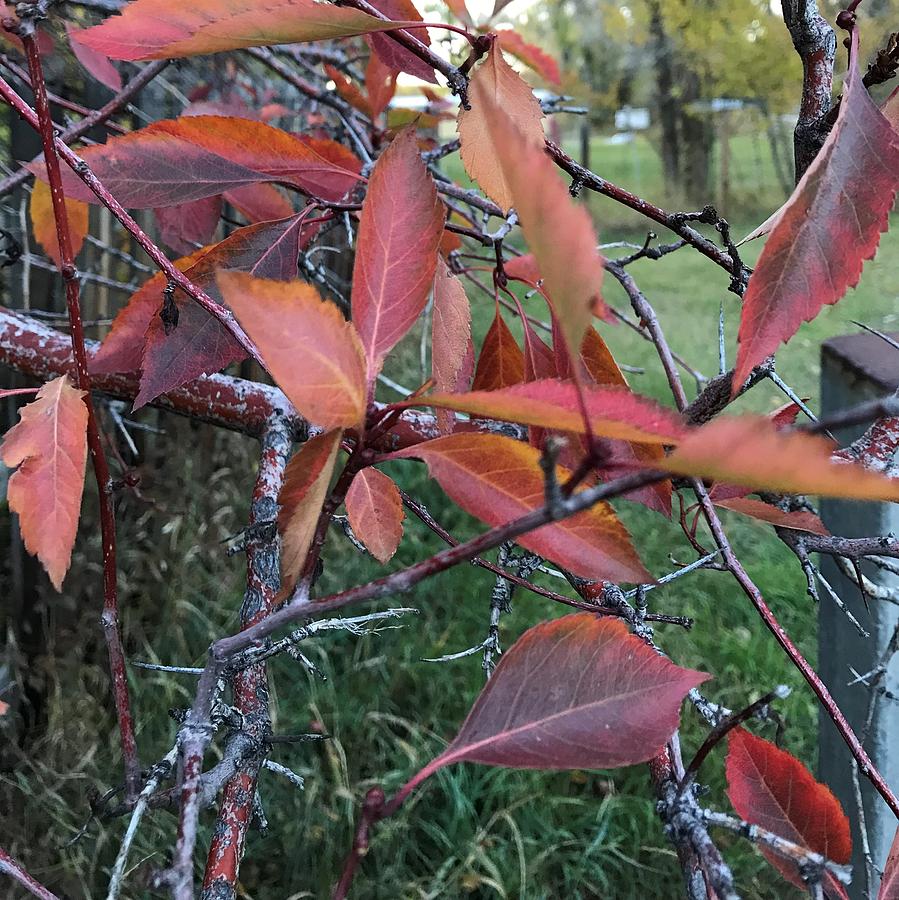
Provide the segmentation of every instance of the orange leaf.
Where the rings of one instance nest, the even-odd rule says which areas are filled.
[[[521,382],[524,378],[524,357],[522,351],[500,313],[497,305],[494,319],[483,342],[472,386],[474,390],[489,391],[507,387]]]
[[[29,211],[35,238],[50,258],[61,268],[62,263],[59,248],[56,225],[49,186],[43,181],[35,180],[29,203]],[[87,203],[65,197],[65,206],[69,229],[73,258],[79,253],[88,232],[89,207]]]
[[[503,109],[513,128],[521,133],[522,139],[541,147],[544,139],[541,121],[543,116],[539,102],[531,89],[506,62],[501,51],[494,44],[486,59],[476,70],[469,85],[471,108],[459,110],[458,128],[461,144],[461,159],[468,175],[479,184],[486,194],[504,210],[516,205],[508,175],[499,158],[495,144],[497,137],[488,123],[495,108]]]
[[[794,494],[805,494],[862,499],[899,501],[899,479],[889,479],[859,465],[836,461],[832,457],[834,446],[824,438],[803,433],[779,431],[768,417],[743,416],[717,419],[690,432],[670,455],[653,463],[653,467],[679,474],[724,481],[755,489]]]
[[[490,137],[489,146],[500,167],[527,242],[542,278],[546,294],[551,300],[565,340],[565,346],[572,355],[577,353],[593,314],[606,315],[606,309],[599,295],[603,274],[603,260],[597,249],[597,239],[588,210],[574,201],[554,165],[545,152],[542,138],[538,144],[534,135],[522,133],[506,110],[486,88],[473,80],[470,91],[472,107],[480,107]]]
[[[576,386],[573,382],[554,379],[542,379],[491,391],[474,390],[457,394],[435,394],[403,401],[396,405],[424,405],[470,413],[481,418],[502,420],[566,432],[585,433],[586,428],[580,408]],[[599,436],[647,443],[676,444],[686,433],[686,427],[678,414],[626,389],[584,386],[581,391],[593,432]]]
[[[378,160],[371,175],[362,211],[356,247],[352,294],[352,317],[365,349],[370,381],[376,377],[385,355],[407,332],[424,308],[434,280],[438,248],[443,232],[445,208],[438,198],[436,188],[420,157],[414,127],[400,133]]]
[[[544,479],[538,451],[527,444],[496,434],[460,433],[428,441],[394,453],[391,458],[417,458],[426,462],[430,473],[458,506],[492,526],[503,525],[544,505]],[[552,559],[576,574],[589,579],[642,583],[652,580],[638,557],[627,531],[608,504],[601,502],[569,518],[543,526],[516,539],[521,546]],[[559,466],[558,479],[563,482],[569,473]]]
[[[397,72],[385,65],[377,53],[371,52],[365,71],[365,85],[371,118],[377,118],[386,109],[394,95],[396,88]]]
[[[7,432],[0,448],[0,457],[6,466],[19,468],[9,477],[7,495],[10,509],[19,514],[19,523],[26,549],[41,561],[57,591],[61,590],[64,577],[69,567],[78,524],[84,481],[87,447],[86,433],[88,418],[87,408],[83,400],[86,393],[71,386],[66,376],[60,376],[41,387],[34,401],[21,408],[20,421]]]
[[[729,797],[737,813],[746,820],[841,864],[847,864],[851,857],[851,840],[848,820],[839,802],[827,786],[818,782],[800,761],[787,752],[741,728],[737,728],[729,734],[726,766]],[[764,855],[789,881],[800,887],[805,887],[796,865],[762,848]],[[845,891],[832,875],[827,874],[824,879],[826,896],[845,898]]]
[[[556,85],[561,85],[561,76],[558,64],[555,59],[538,46],[526,42],[519,33],[510,29],[499,29],[496,33],[497,39],[502,49],[514,56],[531,68],[548,81]]]
[[[310,0],[195,0],[189,3],[172,0],[134,0],[123,8],[122,14],[109,17],[106,21],[81,33],[80,38],[83,44],[114,59],[131,60],[178,58],[257,46],[327,40],[397,28],[395,23],[386,22],[359,11]]]
[[[281,596],[292,592],[301,573],[316,529],[320,511],[325,500],[341,439],[341,429],[336,429],[309,439],[286,465],[284,482],[279,495],[278,529],[282,539],[281,558]]]
[[[899,137],[872,101],[857,69],[858,31],[853,31],[850,64],[837,120],[820,152],[803,176],[786,205],[764,224],[772,229],[748,285],[743,302],[733,389],[738,390],[755,367],[795,334],[802,323],[814,319],[825,305],[835,303],[859,282],[864,262],[875,255],[882,231],[886,231],[899,180]]]
[[[341,98],[368,117],[373,118],[372,111],[368,100],[356,84],[355,84],[333,65],[325,64],[324,69],[329,78],[334,82],[336,91]]]
[[[768,503],[748,497],[738,497],[718,500],[713,497],[715,504],[720,507],[731,510],[778,527],[807,532],[820,535],[829,535],[828,531],[819,517],[813,513],[805,510],[791,511],[784,511]]]
[[[366,468],[356,474],[347,493],[345,502],[348,518],[353,531],[358,538],[378,561],[385,564],[392,558],[402,537],[404,513],[401,496],[395,482],[385,474],[374,468]]]
[[[335,304],[322,300],[313,286],[303,282],[282,282],[255,278],[245,273],[220,271],[216,279],[222,295],[260,351],[272,376],[301,415],[325,428],[356,427],[363,421],[366,405],[365,361],[359,338],[351,323],[347,322]]]

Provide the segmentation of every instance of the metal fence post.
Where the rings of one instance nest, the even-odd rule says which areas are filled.
[[[818,612],[819,672],[858,735],[864,729],[871,692],[861,683],[849,684],[856,678],[851,670],[863,676],[877,665],[899,621],[899,606],[885,600],[870,600],[867,612],[858,588],[831,557],[821,557],[821,569],[826,578],[871,636],[865,640],[823,591]],[[859,334],[835,338],[822,345],[821,390],[823,415],[895,391],[899,385],[899,352],[874,334]],[[857,802],[852,780],[851,757],[831,721],[822,713],[819,717],[819,778],[833,790],[852,821],[854,882],[848,892],[852,900],[864,898],[865,878]],[[832,533],[853,538],[899,532],[899,504],[828,500],[821,503],[822,518]],[[899,789],[899,703],[881,696],[864,746],[892,788]],[[883,868],[898,822],[864,777],[860,781],[872,857],[876,867]],[[899,577],[863,562],[862,571],[874,583],[892,591],[899,602]],[[899,696],[899,659],[893,658],[881,687]],[[835,435],[843,446],[857,437],[864,429],[849,429]]]

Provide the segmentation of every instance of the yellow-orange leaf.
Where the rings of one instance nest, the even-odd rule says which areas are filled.
[[[779,431],[768,417],[745,416],[715,420],[691,432],[669,456],[653,462],[651,466],[682,475],[703,477],[740,485],[752,489],[794,494],[806,494],[859,499],[899,501],[899,479],[890,479],[858,465],[835,460],[832,456],[834,445],[824,438],[803,433]]]
[[[544,505],[545,487],[539,452],[529,445],[497,434],[459,433],[425,442],[393,454],[395,458],[417,458],[426,462],[430,473],[458,506],[492,526],[501,526]],[[639,558],[627,531],[608,504],[601,502],[569,518],[543,526],[516,539],[523,547],[550,558],[576,574],[589,579],[640,583],[652,580]],[[570,473],[558,466],[558,480],[563,483]]]
[[[62,582],[69,567],[78,524],[84,479],[87,449],[86,434],[88,415],[83,399],[84,392],[71,386],[66,376],[60,376],[42,387],[34,401],[20,409],[20,421],[8,431],[0,448],[0,457],[6,466],[17,469],[9,478],[7,495],[10,508],[19,515],[19,523],[26,549],[41,561],[57,591],[61,590]]]
[[[577,354],[593,314],[606,315],[600,295],[604,266],[597,248],[597,238],[588,210],[574,201],[552,162],[545,152],[543,140],[537,143],[532,135],[524,133],[509,114],[508,108],[499,103],[487,87],[472,81],[470,95],[472,107],[480,107],[490,136],[490,145],[501,170],[525,237],[543,281],[545,292],[551,300],[565,340],[565,345],[572,357]]]
[[[58,241],[56,224],[49,186],[44,182],[36,179],[30,197],[29,210],[34,236],[37,241],[59,268],[62,264]],[[89,207],[87,203],[66,198],[65,205],[68,222],[73,258],[77,255],[81,248],[88,230]]]
[[[309,439],[286,465],[284,482],[279,495],[278,529],[281,536],[281,595],[291,593],[300,575],[315,532],[321,508],[326,496],[340,443],[341,430],[337,429]]]
[[[356,474],[347,493],[345,503],[349,522],[356,536],[379,562],[386,564],[394,555],[402,537],[404,513],[401,496],[395,482],[385,474],[374,468],[366,468]]]
[[[366,373],[364,352],[356,331],[333,302],[322,300],[313,285],[302,282],[284,282],[255,278],[245,273],[220,271],[216,279],[222,295],[260,351],[272,376],[299,412],[311,421],[327,429],[358,426],[363,419],[366,403]]]
[[[543,144],[544,136],[541,122],[543,115],[540,105],[531,88],[506,62],[498,46],[494,45],[485,60],[477,69],[472,77],[469,89],[472,101],[470,110],[460,109],[458,120],[462,161],[468,175],[480,185],[484,192],[504,210],[516,205],[508,175],[499,158],[494,141],[496,137],[488,122],[494,108],[504,109],[514,128],[519,131],[525,140],[538,146]]]

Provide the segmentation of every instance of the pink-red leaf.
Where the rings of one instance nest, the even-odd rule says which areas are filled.
[[[851,855],[851,840],[848,821],[838,801],[827,786],[816,781],[806,767],[792,755],[739,727],[729,734],[726,766],[729,798],[738,814],[744,819],[841,864],[849,863]],[[795,864],[762,849],[767,858],[788,880],[800,887],[805,887]],[[824,880],[825,893],[830,897],[845,897],[845,890],[829,873]]]
[[[122,80],[121,75],[106,55],[98,52],[82,42],[83,31],[67,22],[65,26],[72,50],[75,56],[81,64],[94,78],[114,92],[120,91],[122,87]]]
[[[400,133],[379,159],[371,175],[362,211],[356,250],[352,294],[352,318],[361,338],[368,362],[369,379],[375,379],[386,354],[407,332],[424,308],[434,280],[439,242],[442,237],[445,209],[437,196],[436,188],[420,157],[414,129],[410,128]]]
[[[736,391],[755,367],[795,334],[801,324],[814,318],[825,305],[834,303],[858,283],[864,262],[875,255],[882,231],[886,231],[899,180],[899,137],[872,101],[857,69],[858,29],[853,32],[851,60],[837,120],[821,151],[801,179],[787,205],[778,213],[744,296],[739,336],[739,349],[733,384]]]
[[[62,266],[58,240],[56,222],[52,204],[50,189],[45,182],[35,181],[29,201],[29,213],[35,238],[50,258],[55,262],[58,268]],[[65,207],[73,258],[79,253],[89,229],[89,209],[87,204],[67,197],[65,199]]]
[[[500,47],[527,65],[545,79],[557,86],[561,86],[561,75],[557,61],[540,47],[527,42],[523,38],[518,32],[510,29],[498,29],[496,34]]]
[[[484,339],[474,376],[472,388],[478,391],[491,391],[507,387],[522,382],[524,378],[524,357],[522,351],[503,318],[497,305],[494,319]]]
[[[86,394],[70,385],[66,376],[60,376],[42,387],[33,401],[20,409],[20,421],[7,432],[0,448],[0,458],[6,466],[17,469],[8,479],[7,496],[10,509],[18,514],[20,528],[26,549],[40,560],[57,591],[61,590],[64,577],[69,567],[78,524],[84,481],[87,448],[86,433],[88,414],[83,398]]]
[[[131,208],[155,208],[182,204],[260,182],[283,182],[322,199],[337,201],[359,182],[360,162],[350,151],[331,141],[303,139],[258,121],[236,117],[210,116],[184,116],[178,119],[159,121],[127,135],[111,138],[104,144],[84,148],[80,154],[121,205]],[[93,203],[100,202],[73,172],[63,172],[66,196]],[[46,180],[43,162],[39,160],[29,166],[36,176]]]
[[[407,405],[424,405],[470,413],[482,418],[503,420],[561,431],[583,433],[586,429],[579,403],[577,388],[573,382],[547,378],[492,391],[475,390],[458,394],[436,394],[403,402]],[[583,398],[593,432],[600,436],[646,443],[675,444],[688,432],[678,414],[626,389],[583,386]]]
[[[614,768],[643,762],[655,756],[678,726],[682,701],[687,692],[709,678],[706,673],[678,667],[629,633],[623,622],[581,613],[542,623],[528,630],[503,656],[451,745],[414,778],[415,784],[443,766],[460,761],[519,768],[559,770]]]
[[[472,101],[469,109],[461,109],[457,120],[461,146],[461,159],[469,176],[479,184],[485,193],[505,211],[516,204],[509,175],[499,157],[494,143],[498,138],[489,121],[495,108],[502,109],[515,130],[521,133],[521,139],[540,147],[544,139],[541,121],[543,116],[540,104],[532,90],[507,63],[498,47],[494,44],[486,59],[475,71],[469,87]]]
[[[387,35],[372,32],[365,37],[374,52],[380,57],[385,66],[397,72],[404,72],[430,83],[436,83],[435,73],[431,66]],[[422,22],[422,17],[411,0],[370,0],[371,4],[387,17],[395,21]],[[411,32],[413,36],[426,45],[430,45],[428,30],[424,28],[416,28]]]
[[[112,16],[101,24],[82,32],[82,42],[92,49],[115,59],[135,60],[177,58],[266,45],[329,40],[398,27],[354,9],[337,7],[314,0],[193,0],[189,4],[172,0],[133,0],[124,7],[121,16]]]
[[[117,315],[110,332],[91,361],[90,370],[94,373],[130,372],[140,370],[142,355],[144,368],[142,390],[136,402],[138,406],[200,375],[217,371],[244,356],[243,351],[218,322],[191,300],[176,292],[175,301],[179,311],[179,326],[166,336],[158,315],[161,308],[165,277],[160,273],[148,280]],[[267,222],[235,230],[225,241],[176,261],[175,265],[215,299],[221,300],[214,274],[221,269],[247,271],[260,277],[288,280],[295,278],[297,254],[316,233],[316,226],[305,227],[299,215],[279,221]]]
[[[210,242],[217,228],[222,208],[222,197],[214,196],[174,206],[162,207],[154,211],[162,242],[179,253],[189,254]]]
[[[833,458],[834,445],[824,438],[803,433],[779,431],[768,417],[742,416],[717,419],[689,433],[671,454],[655,462],[650,466],[682,475],[702,477],[736,484],[752,489],[794,494],[805,494],[862,499],[899,501],[899,479],[890,479],[856,464],[846,463]]]
[[[527,444],[496,434],[458,433],[422,443],[393,454],[397,458],[417,458],[426,462],[430,473],[454,502],[467,512],[492,526],[503,525],[544,505],[544,479],[538,451]],[[629,534],[608,504],[599,503],[573,516],[541,527],[516,539],[521,545],[555,561],[576,574],[589,579],[643,583],[651,580],[632,544]],[[564,482],[569,473],[559,466],[559,481]]]
[[[366,468],[356,474],[347,493],[345,503],[349,522],[355,535],[378,561],[385,565],[396,552],[402,537],[404,513],[401,496],[395,482],[385,474],[374,468]]]
[[[284,482],[279,495],[278,531],[281,536],[281,595],[287,595],[292,592],[300,575],[315,532],[320,512],[327,493],[341,439],[341,430],[337,429],[309,439],[286,465]]]
[[[260,279],[244,273],[221,271],[216,278],[222,295],[262,354],[269,372],[299,412],[311,421],[327,429],[358,426],[362,423],[366,406],[365,358],[359,338],[351,323],[347,322],[335,304],[321,299],[313,285],[302,282],[282,282]]]

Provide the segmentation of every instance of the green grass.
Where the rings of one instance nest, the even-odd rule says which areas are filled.
[[[245,896],[260,900],[326,896],[348,848],[359,800],[374,783],[393,791],[450,741],[484,681],[478,656],[439,666],[421,660],[477,644],[485,632],[492,579],[481,570],[461,565],[394,601],[422,612],[374,635],[358,638],[338,632],[309,642],[303,649],[328,678],[315,678],[290,659],[277,659],[270,668],[275,731],[297,733],[320,723],[333,738],[324,744],[277,745],[272,756],[307,779],[303,793],[270,771],[262,775],[261,792],[270,823],[267,836],[252,832],[242,873]],[[674,898],[682,896],[678,866],[657,818],[645,766],[600,773],[537,773],[458,765],[436,775],[392,820],[379,826],[355,886],[357,898]],[[48,686],[47,730],[4,770],[0,784],[0,844],[24,860],[33,873],[63,895],[100,897],[126,822],[93,823],[84,840],[64,848],[86,819],[88,797],[119,782],[120,770],[97,618],[99,606],[96,539],[85,533],[80,539],[65,596],[49,598],[46,615],[52,643],[32,678]],[[181,448],[147,476],[155,506],[125,497],[120,508],[123,620],[129,656],[195,666],[212,638],[236,628],[244,561],[226,557],[219,541],[243,526],[254,464],[254,445],[228,434],[214,435],[167,417],[168,448]],[[720,573],[703,572],[650,593],[651,608],[696,617],[691,633],[659,625],[656,639],[677,663],[710,672],[706,693],[716,701],[738,708],[780,682],[795,690],[779,707],[786,723],[785,746],[813,768],[817,711],[813,698],[731,579]],[[687,250],[633,266],[633,274],[657,311],[671,344],[707,375],[717,372],[717,318],[725,303],[730,362],[740,309],[723,273],[699,255]],[[882,328],[895,324],[899,238],[888,236],[858,289],[801,330],[779,362],[782,375],[816,406],[818,345],[823,338],[853,329],[852,317]],[[794,560],[769,529],[732,514],[725,518],[733,543],[783,624],[812,662],[816,659],[815,615]],[[176,733],[165,709],[188,705],[192,680],[133,669],[131,679],[144,763],[163,756]],[[675,523],[623,502],[618,505],[651,571],[659,575],[694,556]],[[764,860],[735,837],[719,836],[744,898],[794,897]],[[163,866],[176,829],[173,815],[160,811],[146,818],[132,853],[131,897],[154,897],[141,879],[148,866]],[[601,327],[619,361],[646,369],[629,377],[635,390],[665,399],[666,385],[651,346],[624,327]],[[355,554],[339,533],[330,534],[321,591],[335,590],[382,573],[384,569]],[[390,470],[460,538],[480,527],[450,505],[417,465],[394,465]],[[520,592],[501,626],[503,647],[536,622],[561,613],[547,602]],[[407,521],[405,541],[391,567],[408,564],[439,549],[439,542],[416,521]],[[595,197],[590,202],[603,240],[641,236],[609,202]],[[594,168],[628,186],[629,149],[596,144]],[[727,809],[720,749],[701,770],[710,807]],[[416,382],[419,342],[416,334],[407,339],[392,374]],[[662,179],[650,148],[640,142],[640,177],[650,198]],[[683,715],[683,750],[689,758],[706,731],[689,705]],[[753,392],[747,406],[767,411],[784,400],[765,386]],[[472,293],[478,334],[485,329],[492,304]],[[608,278],[606,299],[624,309],[626,299]],[[737,231],[748,230],[760,219],[738,209]],[[206,847],[213,815],[206,812],[201,843]]]

